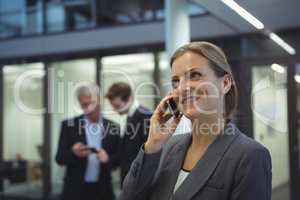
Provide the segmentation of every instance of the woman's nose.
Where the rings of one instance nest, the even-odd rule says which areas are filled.
[[[185,80],[186,79],[182,79],[179,81],[178,90],[180,93],[184,93],[191,90],[192,86],[189,81]]]

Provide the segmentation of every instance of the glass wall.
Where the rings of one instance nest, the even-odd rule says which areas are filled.
[[[82,59],[80,60],[75,60],[60,62],[51,63],[50,66],[51,82],[52,94],[50,99],[52,119],[51,124],[52,124],[51,131],[51,143],[52,141],[51,150],[52,148],[51,157],[51,170],[52,176],[51,180],[52,184],[52,195],[57,195],[61,193],[64,173],[64,168],[56,164],[55,159],[59,137],[61,122],[65,119],[74,117],[78,115],[83,114],[77,101],[76,92],[76,88],[83,84],[92,83],[96,83],[96,63],[95,59]]]
[[[139,0],[8,0],[0,0],[0,38],[18,37],[26,35],[45,34],[55,32],[71,31],[76,30],[107,26],[112,26],[124,24],[129,24],[156,21],[165,19],[164,5],[163,1],[151,1],[147,0],[143,1]],[[208,12],[194,3],[189,3],[188,10],[190,16],[203,15]]]
[[[10,37],[16,36],[38,34],[42,33],[42,22],[43,24],[42,15],[42,0],[12,0],[8,1],[4,0],[0,0],[0,39]]]
[[[3,136],[4,144],[4,161],[3,165],[4,169],[4,193],[7,195],[27,197],[42,197],[42,165],[43,131],[43,82],[44,72],[42,63],[33,63],[35,64],[17,65],[4,66],[3,70],[4,78],[4,122]]]
[[[65,0],[63,1],[48,1],[45,6],[46,10],[46,24],[48,32],[57,32],[69,30],[75,30],[93,27],[95,24],[93,17],[93,2],[96,1],[74,0]]]
[[[289,177],[289,171],[288,132],[287,109],[287,78],[286,67],[275,63],[271,65],[261,66],[254,66],[252,70],[252,75],[253,79],[252,84],[252,104],[254,127],[254,138],[269,149],[272,158],[273,172],[273,188],[275,189],[285,185],[288,189]]]

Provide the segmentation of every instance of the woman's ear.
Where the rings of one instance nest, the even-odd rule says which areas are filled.
[[[233,84],[233,81],[231,75],[227,74],[226,73],[223,77],[223,94],[227,94],[230,90]]]

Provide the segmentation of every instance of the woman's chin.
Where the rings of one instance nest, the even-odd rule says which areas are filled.
[[[182,111],[182,112],[184,116],[192,121],[196,120],[197,119],[202,118],[202,119],[206,118],[212,114],[214,113],[212,113],[203,111],[199,111],[195,108],[190,108],[192,109],[186,109]]]
[[[183,114],[184,116],[192,121],[198,118],[199,116],[199,112],[194,111],[196,110],[190,109],[186,109],[188,110],[183,111]]]

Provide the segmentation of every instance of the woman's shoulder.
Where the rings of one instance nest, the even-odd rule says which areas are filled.
[[[232,152],[233,150],[235,155],[239,154],[242,156],[253,156],[261,154],[268,157],[270,156],[270,154],[267,148],[257,141],[252,138],[251,138],[242,132],[238,129],[237,128],[237,133],[238,135],[232,144],[230,149],[231,149]]]

